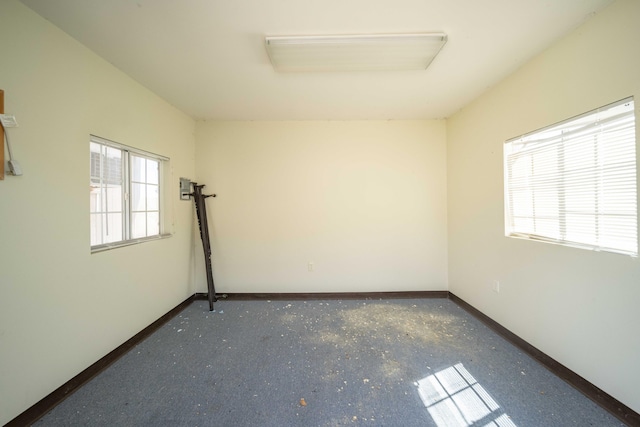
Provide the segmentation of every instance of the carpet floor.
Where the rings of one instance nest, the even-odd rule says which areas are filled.
[[[429,426],[438,427],[483,426],[491,427],[622,426],[621,422],[448,299],[391,299],[379,300],[250,301],[222,300],[215,303],[215,312],[208,312],[208,302],[198,300],[39,420],[37,426]]]

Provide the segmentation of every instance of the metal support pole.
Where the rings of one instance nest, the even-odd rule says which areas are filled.
[[[191,182],[195,191],[191,194],[194,198],[197,216],[203,248],[204,254],[207,281],[208,291],[208,298],[210,311],[213,311],[213,303],[217,301],[214,284],[211,259],[211,255],[212,253],[210,243],[206,209],[205,199],[209,197],[216,197],[216,194],[208,195],[204,195],[202,192],[202,188],[206,185],[198,185],[194,182]]]

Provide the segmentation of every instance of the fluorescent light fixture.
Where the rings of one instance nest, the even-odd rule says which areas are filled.
[[[445,33],[415,33],[411,34],[349,35],[304,36],[265,36],[266,48],[273,66],[278,71],[292,72],[303,71],[311,72],[320,71],[385,71],[408,70],[425,70],[448,40]]]

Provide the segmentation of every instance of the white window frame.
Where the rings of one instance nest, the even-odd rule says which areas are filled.
[[[115,212],[121,214],[121,224],[122,235],[121,239],[104,242],[104,236],[100,230],[102,243],[91,244],[91,252],[93,253],[168,237],[171,235],[166,233],[164,225],[165,221],[164,194],[165,189],[164,176],[169,158],[102,138],[94,135],[90,135],[90,145],[95,144],[120,151],[121,155],[121,195],[120,199],[121,209]],[[132,222],[133,214],[138,212],[155,213],[156,209],[147,209],[134,211],[132,204],[132,186],[136,183],[133,179],[132,166],[132,157],[147,159],[158,162],[158,203],[157,210],[159,218],[158,233],[148,234],[148,228],[144,237],[133,237],[133,229]],[[102,179],[97,185],[91,182],[91,166],[90,169],[90,183],[91,191],[104,191],[106,187]],[[93,212],[93,200],[91,200],[90,215],[106,215],[107,211]],[[94,230],[90,230],[90,244],[92,242]],[[91,227],[94,222],[90,221]],[[103,221],[101,226],[105,225]]]
[[[585,249],[618,253],[638,257],[637,165],[635,113],[633,96],[575,117],[506,141],[504,146],[505,210],[505,233],[507,237],[523,238]]]

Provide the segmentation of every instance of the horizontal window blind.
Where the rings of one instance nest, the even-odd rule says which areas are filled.
[[[579,116],[507,141],[504,147],[505,177],[505,232],[507,236],[529,238],[591,249],[616,252],[638,256],[635,117],[633,98],[628,98]]]

